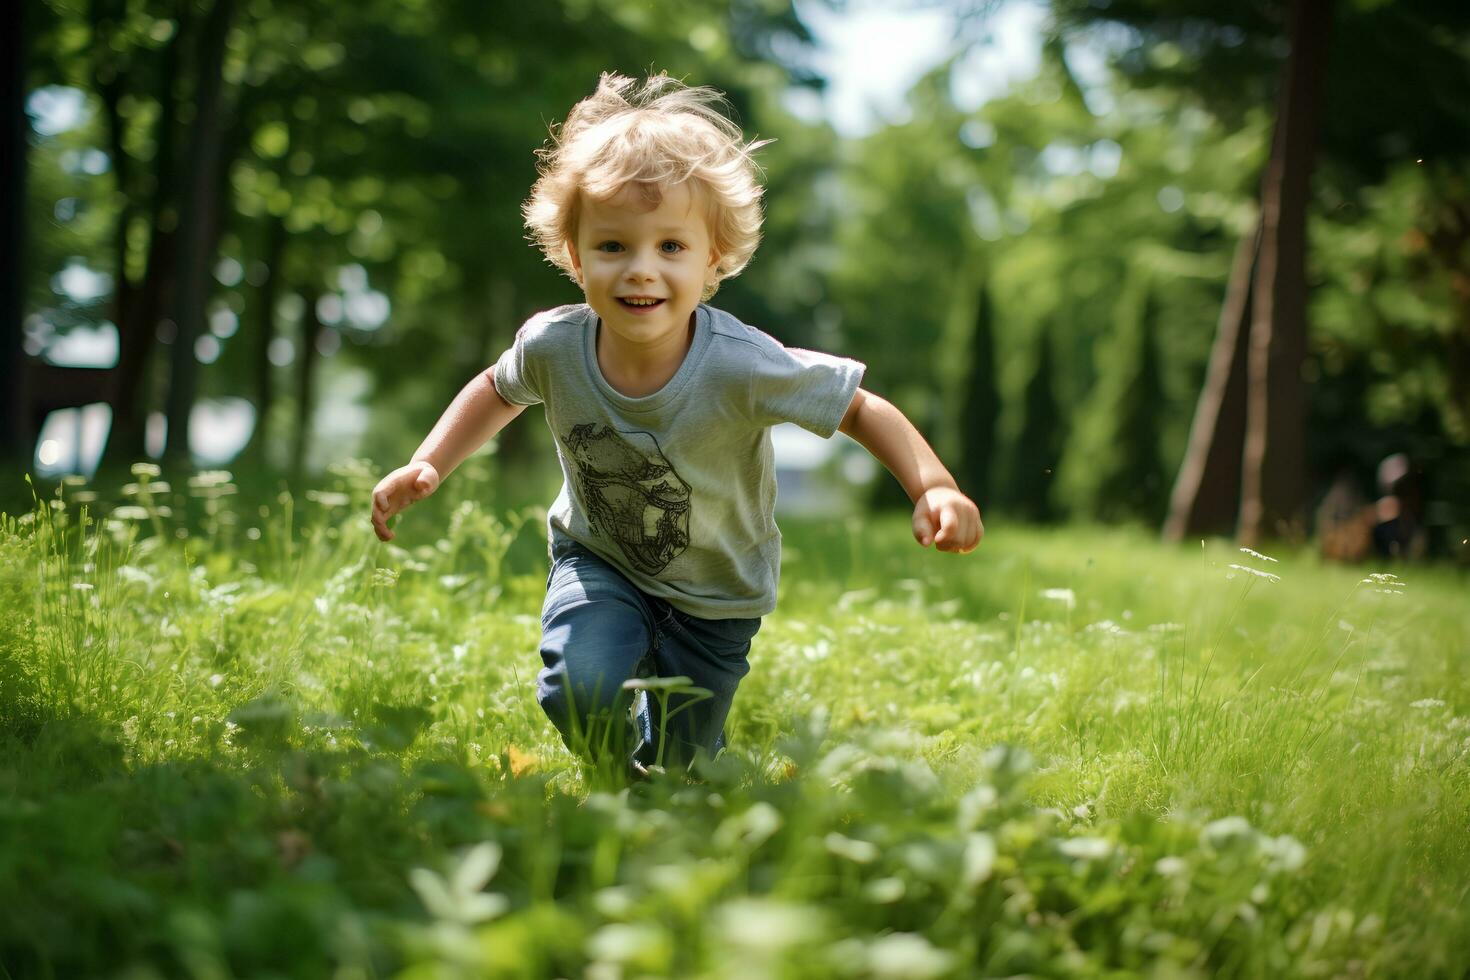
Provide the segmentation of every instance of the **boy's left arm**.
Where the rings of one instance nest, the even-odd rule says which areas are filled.
[[[894,405],[859,387],[838,429],[860,443],[895,476],[915,505],[912,527],[915,539],[926,548],[932,540],[940,551],[967,553],[977,547],[984,533],[978,506],[958,490],[956,482],[918,430]]]

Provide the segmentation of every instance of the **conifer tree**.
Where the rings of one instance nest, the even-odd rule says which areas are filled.
[[[1057,516],[1052,492],[1055,473],[1065,440],[1065,423],[1055,395],[1052,330],[1049,323],[1043,323],[1037,335],[1037,351],[1033,370],[1024,390],[1022,426],[1014,449],[1007,496],[1015,513],[1028,520],[1047,521]]]
[[[994,349],[993,308],[988,287],[982,284],[979,291],[970,348],[970,361],[966,376],[960,434],[961,449],[958,481],[962,490],[982,507],[988,503],[993,482],[991,476],[995,458],[996,424],[1000,406],[995,374]]]
[[[1074,437],[1070,440],[1065,457],[1062,484],[1069,504],[1078,515],[1109,521],[1135,518],[1155,522],[1163,517],[1168,488],[1160,455],[1160,410],[1163,400],[1160,365],[1157,352],[1157,302],[1148,286],[1140,286],[1135,295],[1119,301],[1117,325],[1109,343],[1099,354],[1099,381],[1081,412]]]

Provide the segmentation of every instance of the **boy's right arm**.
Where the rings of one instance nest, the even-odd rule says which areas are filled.
[[[389,518],[435,491],[444,477],[524,410],[525,406],[512,405],[501,397],[495,387],[493,366],[470,381],[450,404],[413,456],[411,462],[384,477],[373,490],[372,521],[376,535],[384,542],[396,536],[386,527]]]

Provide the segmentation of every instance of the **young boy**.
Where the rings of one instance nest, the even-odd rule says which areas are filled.
[[[655,761],[660,721],[657,698],[642,697],[634,732],[624,682],[638,676],[689,677],[699,691],[669,697],[664,763],[681,767],[722,747],[725,721],[761,619],[775,608],[781,537],[773,517],[776,489],[770,426],[790,420],[826,438],[840,430],[860,442],[894,474],[914,502],[912,531],[919,544],[961,554],[975,549],[983,532],[979,514],[920,434],[893,405],[859,388],[863,363],[793,348],[702,302],[746,265],[759,239],[761,192],[750,155],[763,143],[745,143],[737,126],[718,111],[721,94],[658,75],[642,82],[604,73],[595,93],[578,104],[541,152],[540,175],[524,208],[527,224],[546,256],[581,286],[586,302],[542,312],[520,328],[510,349],[460,392],[408,464],[385,476],[374,490],[372,520],[379,539],[392,540],[388,518],[433,492],[455,467],[528,406],[541,403],[555,440],[565,483],[548,514],[550,569],[543,612],[537,699],[570,748],[591,752],[606,744],[624,760],[633,737],[642,737],[627,765],[636,777]]]

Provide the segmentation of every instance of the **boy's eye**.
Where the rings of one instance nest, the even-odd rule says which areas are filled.
[[[619,251],[623,248],[620,243],[612,241],[606,241],[597,246],[598,250],[608,252],[614,252]]]
[[[678,242],[670,240],[661,244],[661,250],[667,254],[674,254],[683,250],[684,246]]]

